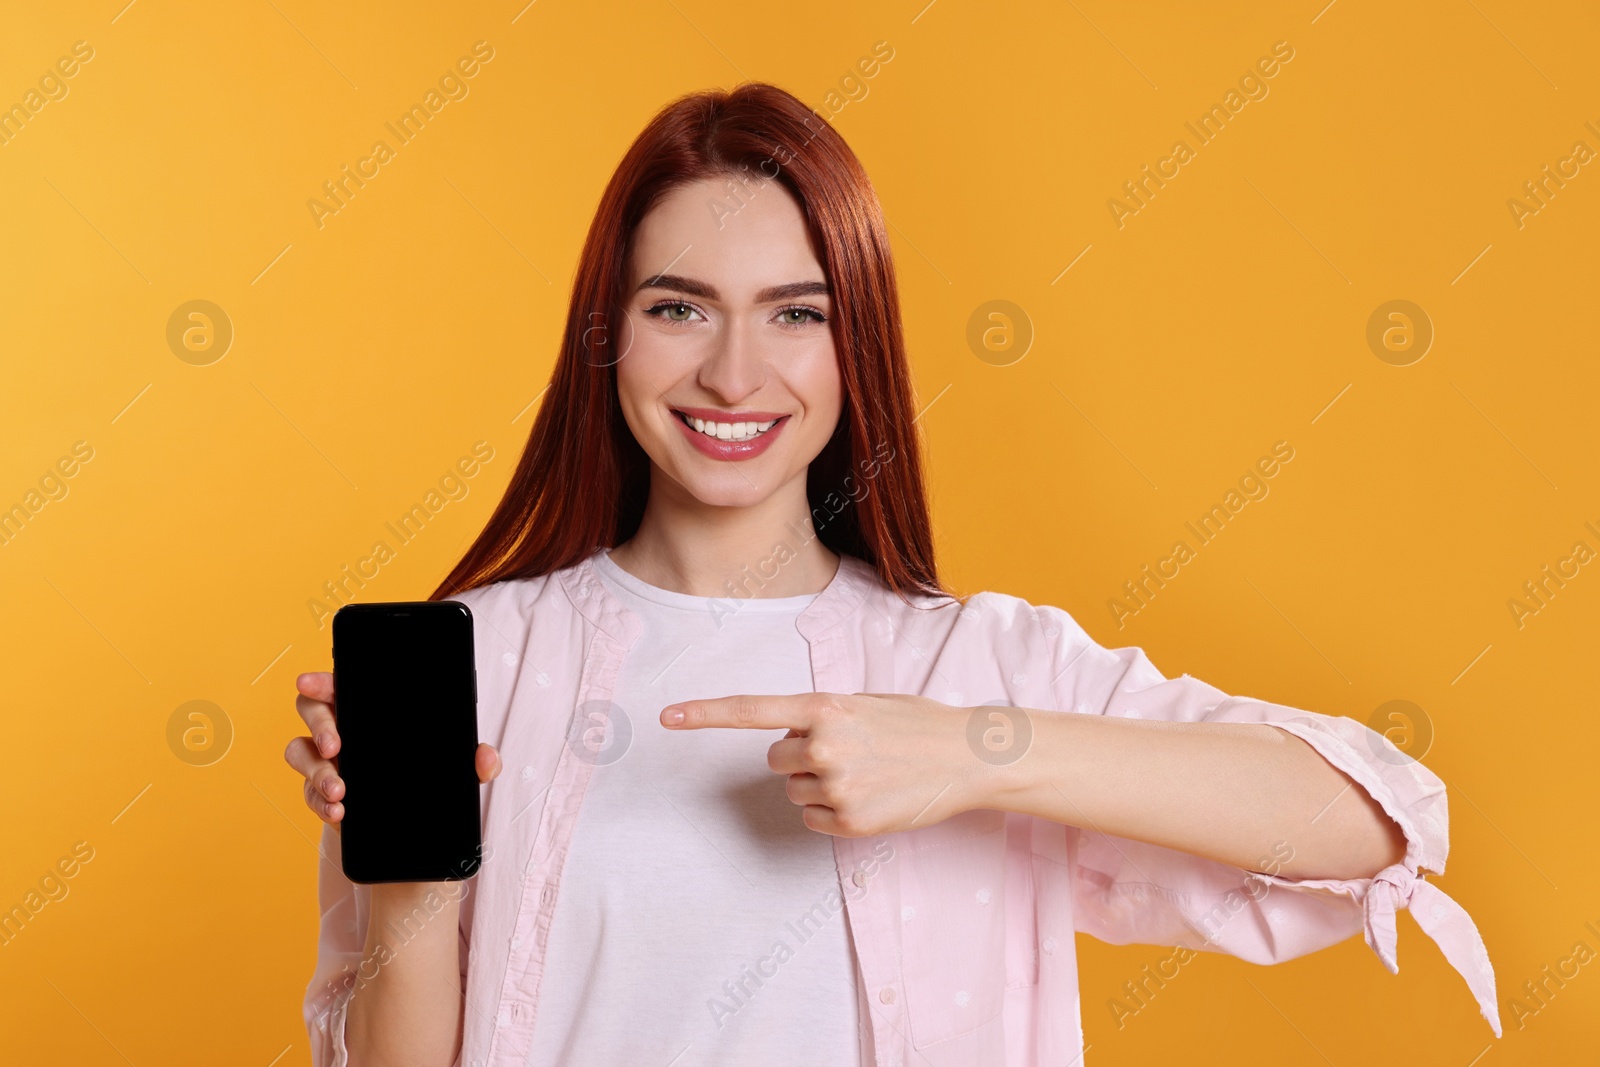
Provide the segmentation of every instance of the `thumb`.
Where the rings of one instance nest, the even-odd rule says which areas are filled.
[[[502,762],[497,751],[493,746],[486,743],[481,743],[476,752],[476,768],[480,782],[485,784],[497,777],[502,768]]]

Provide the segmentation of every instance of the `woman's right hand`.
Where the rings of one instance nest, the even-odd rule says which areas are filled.
[[[310,735],[292,738],[285,750],[284,757],[287,763],[305,777],[303,790],[306,804],[325,822],[339,831],[344,813],[344,784],[331,760],[339,752],[340,740],[333,715],[334,695],[333,675],[329,672],[309,672],[296,676],[296,709],[310,730]],[[495,748],[484,742],[476,750],[476,768],[480,783],[488,783],[500,774],[501,761]]]

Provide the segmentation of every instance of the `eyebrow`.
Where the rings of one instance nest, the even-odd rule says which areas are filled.
[[[716,288],[708,283],[679,275],[661,274],[646,279],[636,291],[654,288],[678,291],[709,300],[720,300],[721,296]],[[829,296],[829,287],[825,281],[804,281],[787,283],[769,287],[758,292],[755,297],[755,303],[765,303],[814,295]]]

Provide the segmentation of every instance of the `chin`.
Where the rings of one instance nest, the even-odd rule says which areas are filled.
[[[707,484],[706,480],[694,480],[684,483],[690,494],[701,504],[719,507],[747,507],[759,504],[771,496],[771,488],[763,489],[759,486],[752,486],[735,474],[733,478],[738,484]]]

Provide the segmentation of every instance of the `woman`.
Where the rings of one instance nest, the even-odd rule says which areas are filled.
[[[324,827],[319,958],[303,1007],[317,1063],[466,1064],[1069,1064],[1082,1053],[1073,932],[1277,963],[1361,932],[1393,972],[1396,908],[1408,907],[1464,976],[1497,1035],[1493,974],[1471,918],[1418,873],[1443,870],[1448,841],[1443,783],[1357,722],[1224,693],[1190,676],[1167,680],[1137,648],[1103,649],[1064,610],[989,591],[957,600],[937,582],[890,248],[867,176],[838,134],[782,89],[752,84],[682,98],[660,111],[629,150],[605,192],[582,255],[559,359],[523,457],[485,530],[433,596],[467,603],[476,623],[486,858],[471,882],[352,886],[337,866],[342,801],[329,674],[300,675],[297,705],[311,731],[286,750]]]

